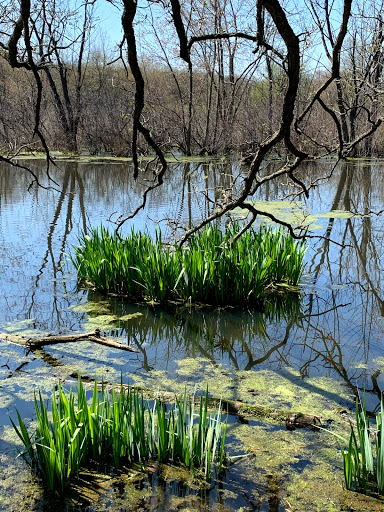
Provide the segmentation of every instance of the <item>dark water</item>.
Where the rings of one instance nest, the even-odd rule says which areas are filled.
[[[44,377],[68,377],[68,366],[75,374],[121,373],[128,382],[150,382],[153,375],[171,376],[179,383],[198,384],[209,363],[229,375],[248,370],[292,374],[304,383],[310,378],[325,377],[344,382],[350,391],[365,387],[369,408],[374,409],[384,385],[383,335],[384,331],[383,273],[384,259],[383,215],[377,215],[384,207],[383,165],[379,163],[344,164],[336,168],[331,177],[312,190],[304,206],[306,214],[326,214],[331,210],[350,211],[360,215],[347,218],[342,214],[310,218],[315,229],[310,232],[301,300],[281,299],[279,305],[264,312],[244,309],[215,310],[159,309],[125,303],[117,299],[106,299],[91,291],[77,290],[75,273],[67,258],[80,233],[100,224],[111,225],[108,219],[132,212],[139,203],[147,181],[133,182],[129,164],[98,164],[65,162],[52,173],[57,185],[47,182],[41,164],[31,164],[48,189],[33,187],[28,191],[31,176],[4,166],[0,171],[0,331],[15,331],[67,333],[85,329],[100,312],[75,310],[72,306],[89,301],[102,304],[103,314],[118,317],[139,312],[143,314],[131,321],[113,321],[104,329],[114,335],[120,335],[139,350],[139,354],[128,357],[100,348],[90,350],[88,345],[50,347],[38,354],[25,355],[20,348],[0,342],[0,390],[18,379],[6,396],[15,396],[0,408],[0,424],[8,425],[13,406],[17,405],[27,418],[33,415],[30,397],[22,401],[20,389],[28,384],[28,378],[50,390],[55,382]],[[154,233],[157,226],[161,226],[164,237],[170,239],[214,210],[224,191],[236,187],[241,179],[241,168],[238,163],[221,161],[206,163],[180,163],[172,167],[163,187],[149,196],[146,209],[124,226],[123,233],[133,227]],[[256,486],[239,475],[237,467],[228,472],[223,491],[216,487],[202,496],[186,487],[181,490],[174,484],[157,482],[156,487],[162,498],[154,494],[140,510],[172,510],[168,497],[193,495],[195,501],[188,500],[188,507],[198,509],[282,510],[276,488],[279,484],[264,476]],[[274,201],[292,196],[296,191],[281,182],[272,184],[256,200]],[[305,179],[317,179],[329,174],[333,165],[310,163],[302,170]],[[205,360],[197,372],[179,372],[178,360]],[[256,494],[264,497],[256,503],[249,489],[261,485]],[[280,213],[292,221],[292,211],[287,208]],[[299,471],[307,459],[293,463]],[[113,502],[120,491],[115,489],[111,494]],[[181,499],[178,511],[187,508]]]

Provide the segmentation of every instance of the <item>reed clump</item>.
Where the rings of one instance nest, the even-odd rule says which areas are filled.
[[[236,304],[248,302],[261,302],[263,298],[278,286],[285,286],[285,292],[298,285],[303,271],[303,261],[306,249],[304,240],[296,241],[288,234],[279,229],[274,230],[264,226],[246,231],[236,242],[232,243],[232,239],[239,231],[239,226],[235,224],[223,232],[212,225],[191,236],[186,247],[164,245],[162,240],[161,231],[157,231],[155,241],[146,233],[131,231],[130,235],[123,239],[101,227],[92,231],[91,235],[82,236],[72,258],[80,280],[104,293],[114,293],[159,303],[173,301],[212,304]]]
[[[41,477],[47,488],[62,493],[66,488],[71,478],[78,475],[80,468],[91,461],[110,464],[116,469],[137,462],[143,466],[146,461],[155,459],[162,463],[169,462],[181,464],[195,472],[202,473],[209,482],[214,466],[220,474],[225,460],[226,424],[221,421],[221,407],[212,415],[208,414],[208,389],[204,397],[200,397],[200,408],[195,411],[194,399],[189,399],[185,393],[183,399],[177,399],[174,405],[167,408],[165,404],[156,399],[152,406],[140,395],[138,390],[120,385],[117,393],[113,388],[110,392],[103,384],[100,392],[95,379],[92,400],[88,403],[84,386],[79,378],[77,391],[66,393],[59,382],[57,392],[53,393],[51,404],[52,412],[48,413],[48,408],[40,393],[35,399],[35,406],[37,425],[34,434],[29,433],[23,420],[17,410],[18,426],[11,420],[15,430],[25,447],[21,455]]]
[[[384,495],[384,413],[383,397],[381,401],[381,410],[376,416],[375,425],[371,425],[366,409],[364,396],[363,403],[359,403],[358,397],[356,400],[356,424],[350,426],[351,430],[349,440],[341,436],[337,435],[340,441],[347,445],[347,449],[343,449],[339,442],[339,446],[343,457],[345,482],[347,489],[352,490],[366,494],[375,494]]]

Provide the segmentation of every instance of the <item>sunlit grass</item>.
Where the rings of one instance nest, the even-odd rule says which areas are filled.
[[[211,225],[191,237],[186,247],[164,245],[159,230],[154,241],[145,233],[138,233],[132,230],[129,236],[123,239],[103,228],[93,230],[90,236],[84,234],[74,252],[72,260],[76,268],[79,280],[88,284],[105,293],[111,292],[136,298],[162,303],[173,300],[184,302],[198,302],[208,304],[234,304],[259,301],[278,286],[286,286],[286,291],[298,285],[303,271],[303,261],[306,248],[304,241],[295,241],[288,233],[266,227],[248,230],[234,243],[230,242],[240,228],[236,223],[224,233]]]
[[[95,379],[92,400],[88,403],[84,386],[79,378],[77,391],[66,393],[59,383],[57,392],[53,393],[50,414],[47,405],[40,394],[35,399],[35,406],[37,425],[34,434],[29,433],[18,411],[18,426],[11,420],[13,426],[25,447],[22,456],[41,477],[47,488],[61,493],[65,490],[71,478],[77,475],[81,467],[91,461],[106,462],[117,468],[138,462],[143,466],[146,461],[156,459],[160,462],[171,462],[181,464],[195,472],[201,472],[209,482],[213,466],[220,473],[224,463],[226,427],[221,420],[221,407],[212,415],[208,414],[208,391],[200,400],[200,408],[195,412],[194,398],[189,399],[185,393],[183,399],[176,399],[175,405],[167,408],[165,404],[157,400],[151,405],[134,389],[120,385],[118,392],[107,390],[103,385],[100,393]]]
[[[338,435],[340,448],[343,457],[344,471],[344,478],[347,489],[368,494],[377,493],[384,496],[384,410],[383,399],[381,402],[381,410],[376,416],[376,425],[372,426],[367,414],[364,397],[362,405],[356,399],[356,424],[350,426],[351,430],[349,440],[343,437]],[[347,449],[342,448],[341,443],[347,446]]]

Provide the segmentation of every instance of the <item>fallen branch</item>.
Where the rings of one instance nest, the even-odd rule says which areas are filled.
[[[62,335],[64,336],[56,335],[48,336],[34,339],[12,334],[0,333],[0,339],[12,343],[24,346],[30,350],[36,350],[48,345],[76,342],[82,340],[86,340],[94,342],[98,344],[131,352],[138,353],[139,351],[128,345],[123,344],[111,338],[104,337],[100,333],[100,329],[95,329],[95,331],[82,334]]]
[[[236,415],[242,420],[246,422],[250,419],[259,419],[263,420],[267,419],[277,423],[285,423],[288,430],[294,430],[297,428],[308,428],[315,431],[322,423],[320,417],[309,414],[295,413],[288,409],[278,409],[264,405],[247,403],[240,400],[233,400],[222,398],[208,397],[208,407],[212,409],[216,409],[220,406],[225,413]],[[124,385],[123,387],[139,390],[148,399],[154,400],[156,399],[170,404],[174,403],[178,397],[177,393],[161,391],[154,391],[140,386]],[[200,405],[200,396],[194,395],[189,395],[189,400],[194,400],[195,405]],[[119,392],[120,386],[116,386],[115,391]],[[99,390],[103,387],[100,385]]]

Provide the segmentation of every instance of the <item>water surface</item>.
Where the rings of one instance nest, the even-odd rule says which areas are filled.
[[[39,353],[25,354],[22,348],[0,341],[0,435],[1,471],[6,475],[3,494],[26,488],[30,507],[47,509],[40,485],[26,472],[20,474],[21,460],[14,462],[16,440],[9,429],[9,417],[17,406],[25,418],[33,418],[32,393],[37,384],[48,396],[58,378],[69,381],[79,375],[92,377],[97,373],[114,380],[122,374],[125,381],[165,390],[199,389],[208,383],[213,394],[251,402],[272,403],[274,407],[297,407],[313,394],[322,399],[317,404],[326,420],[325,409],[335,403],[348,410],[357,389],[366,389],[369,409],[375,409],[383,386],[384,356],[382,346],[384,324],[383,281],[383,225],[380,211],[384,209],[384,183],[381,163],[367,162],[339,165],[328,180],[321,180],[321,186],[311,189],[307,202],[300,204],[311,227],[300,299],[281,298],[277,308],[272,305],[264,312],[242,308],[219,309],[155,308],[104,297],[93,291],[79,290],[68,256],[81,233],[101,224],[113,226],[110,220],[132,212],[140,202],[150,174],[134,182],[130,165],[62,162],[52,174],[57,185],[47,182],[40,163],[30,163],[47,189],[29,186],[32,176],[3,166],[0,171],[0,331],[21,332],[29,336],[90,330],[98,326],[111,335],[119,336],[139,350],[139,354],[122,353],[86,343],[48,347]],[[239,510],[287,510],[289,487],[300,476],[316,475],[311,454],[320,434],[308,432],[287,433],[284,428],[240,424],[233,426],[231,449],[234,454],[255,444],[256,461],[249,459],[229,469],[222,482],[203,492],[162,474],[133,478],[138,510]],[[169,241],[213,211],[226,194],[235,192],[244,171],[236,161],[197,162],[172,165],[163,187],[149,196],[146,208],[122,228],[125,234],[133,227],[154,233],[158,226]],[[84,510],[122,509],[133,510],[133,504],[125,505],[130,481],[116,482],[108,478],[99,497],[79,498]],[[268,207],[288,221],[300,222],[291,207],[277,208],[276,200],[293,198],[296,191],[283,182],[273,183],[253,200],[268,201]],[[257,444],[267,439],[273,447],[275,438],[292,445],[285,458],[263,455]],[[302,171],[305,179],[317,179],[330,174],[332,163],[308,163]],[[0,507],[11,510],[4,497]],[[133,313],[141,313],[131,320],[123,318]],[[345,210],[359,215],[344,215]]]

